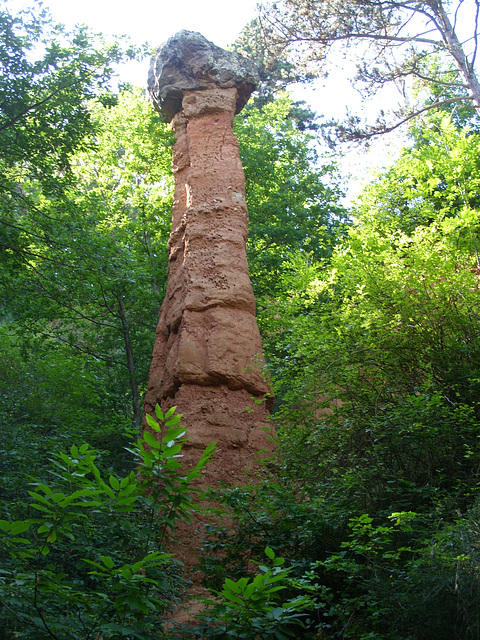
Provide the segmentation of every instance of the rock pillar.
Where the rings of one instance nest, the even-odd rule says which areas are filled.
[[[244,106],[257,81],[255,68],[250,62],[217,47],[196,33],[183,31],[172,38],[158,51],[151,64],[148,88],[154,105],[165,121],[171,121],[176,139],[173,151],[175,186],[170,243],[167,291],[160,314],[145,404],[147,413],[153,414],[156,402],[165,410],[175,404],[183,414],[188,436],[187,462],[194,461],[207,444],[217,440],[217,452],[206,473],[209,481],[242,482],[245,467],[260,449],[268,446],[267,414],[269,386],[265,380],[261,341],[255,315],[255,302],[249,277],[246,250],[248,215],[245,199],[244,178],[237,141],[232,128],[234,115]]]

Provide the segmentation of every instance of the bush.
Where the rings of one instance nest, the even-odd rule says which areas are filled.
[[[170,554],[165,553],[162,543],[179,518],[186,518],[194,508],[192,482],[199,475],[212,453],[214,445],[210,445],[194,469],[183,469],[181,461],[182,440],[186,430],[178,424],[182,415],[174,415],[174,407],[164,416],[157,405],[156,414],[168,432],[161,438],[161,426],[149,415],[148,422],[152,431],[146,431],[131,451],[140,463],[141,472],[138,478],[133,471],[122,477],[103,474],[96,463],[97,453],[87,444],[71,447],[69,453],[54,454],[51,471],[53,480],[49,483],[32,480],[32,490],[28,491],[30,499],[23,505],[29,517],[18,520],[0,519],[0,543],[4,562],[0,572],[0,606],[6,637],[41,638],[81,639],[99,637],[151,638],[160,614],[169,606],[181,584],[178,567]]]
[[[291,591],[294,584],[290,577],[292,569],[283,567],[285,560],[276,556],[271,547],[266,547],[265,552],[272,566],[268,566],[259,563],[260,572],[252,577],[243,577],[235,581],[226,577],[221,591],[212,590],[215,600],[201,599],[206,607],[199,617],[200,625],[190,629],[186,627],[180,631],[182,637],[198,638],[210,638],[214,640],[254,640],[259,639],[286,640],[299,637],[300,630],[306,627],[303,620],[307,616],[302,612],[314,606],[312,598],[307,594],[282,598],[282,592]]]

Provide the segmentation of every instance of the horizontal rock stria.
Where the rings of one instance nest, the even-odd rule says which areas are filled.
[[[259,449],[269,448],[267,415],[271,400],[269,384],[265,380],[261,341],[255,315],[255,301],[249,277],[246,250],[248,223],[243,169],[240,160],[238,142],[233,131],[233,117],[246,102],[257,81],[254,65],[234,54],[222,50],[195,33],[182,31],[164,45],[153,59],[149,76],[149,92],[155,106],[165,120],[171,120],[176,140],[173,151],[173,167],[175,182],[167,291],[160,313],[145,405],[147,413],[153,415],[156,402],[165,410],[175,405],[184,416],[188,439],[187,461],[194,461],[207,444],[217,440],[217,454],[205,473],[210,481],[242,482],[246,465],[253,461]]]

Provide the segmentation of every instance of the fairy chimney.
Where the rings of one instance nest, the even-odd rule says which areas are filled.
[[[246,250],[248,215],[245,199],[244,176],[233,126],[234,115],[242,109],[259,80],[254,63],[214,45],[197,32],[181,31],[159,48],[151,63],[147,87],[152,101],[164,121],[170,121],[176,140],[173,150],[173,169],[175,181],[167,290],[160,314],[145,404],[146,412],[153,415],[156,402],[165,410],[176,405],[187,428],[188,445],[185,455],[187,463],[195,462],[207,444],[217,440],[217,452],[206,472],[208,481],[242,482],[245,468],[268,443],[267,415],[271,400],[269,384],[265,380],[261,340],[255,316],[255,301],[249,277]]]

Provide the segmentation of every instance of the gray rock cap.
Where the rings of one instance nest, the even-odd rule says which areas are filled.
[[[156,54],[152,57],[148,77],[148,92],[155,107],[165,122],[170,122],[175,114],[181,110],[183,91],[209,89],[214,87],[225,88],[236,88],[238,94],[236,113],[240,112],[259,83],[259,77],[255,63],[235,53],[227,51],[215,45],[199,33],[184,30],[179,32],[158,48]]]

